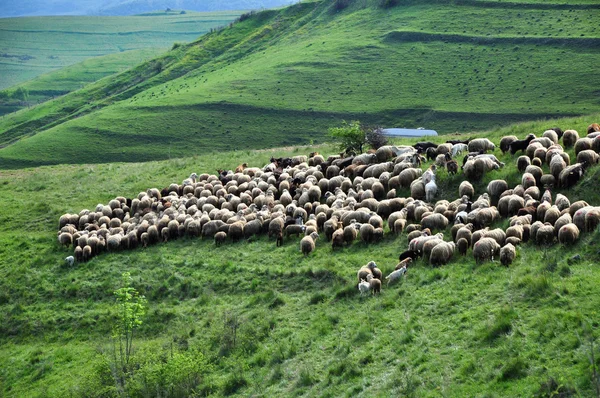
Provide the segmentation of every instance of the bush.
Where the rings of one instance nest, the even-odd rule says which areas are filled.
[[[391,8],[397,5],[398,5],[398,0],[380,0],[379,3],[379,7],[384,8],[384,9]]]
[[[350,5],[350,0],[335,0],[334,3],[334,10],[336,11],[340,11],[346,8]]]
[[[386,136],[385,136],[381,127],[376,128],[368,131],[366,135],[366,140],[369,145],[372,149],[377,149],[388,144],[388,140]]]
[[[349,123],[344,121],[341,127],[331,128],[329,130],[329,135],[334,139],[340,142],[340,149],[346,151],[347,153],[352,152],[357,154],[363,152],[363,147],[366,142],[366,135],[364,130],[363,130],[359,121],[353,121]]]

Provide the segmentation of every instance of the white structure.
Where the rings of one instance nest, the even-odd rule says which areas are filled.
[[[437,132],[434,130],[429,130],[422,128],[413,129],[399,128],[387,128],[383,130],[383,134],[390,137],[413,137],[434,136],[438,136]]]

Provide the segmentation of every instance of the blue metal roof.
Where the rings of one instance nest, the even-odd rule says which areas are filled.
[[[432,136],[436,136],[439,134],[434,130],[429,130],[420,128],[418,129],[394,128],[387,128],[383,129],[383,133],[388,136],[405,137],[411,137]]]

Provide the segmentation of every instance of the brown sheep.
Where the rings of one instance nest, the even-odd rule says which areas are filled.
[[[578,132],[575,130],[566,130],[563,135],[563,144],[565,148],[568,148],[573,147],[579,138]]]
[[[507,266],[511,264],[516,256],[516,250],[514,246],[512,244],[508,243],[500,249],[500,261],[502,265]]]
[[[558,242],[564,245],[569,244],[574,244],[578,240],[579,236],[579,230],[575,224],[570,223],[562,226],[558,232]]]
[[[588,135],[594,132],[596,132],[600,131],[600,125],[597,123],[591,123],[587,128],[587,133]]]

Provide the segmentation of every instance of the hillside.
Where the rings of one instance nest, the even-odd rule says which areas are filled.
[[[122,286],[121,273],[131,272],[134,287],[146,296],[148,311],[134,340],[135,383],[130,384],[130,396],[252,396],[551,396],[593,396],[596,386],[588,358],[593,353],[598,359],[597,289],[600,279],[598,266],[598,231],[584,235],[576,245],[543,248],[530,242],[519,247],[517,259],[510,267],[500,267],[497,262],[476,265],[470,252],[465,258],[456,255],[449,265],[434,269],[419,260],[400,284],[384,287],[380,297],[360,297],[355,287],[356,269],[373,259],[386,274],[394,268],[399,253],[408,245],[406,235],[386,234],[383,242],[366,247],[361,241],[333,252],[330,245],[320,239],[314,252],[304,259],[299,250],[299,238],[290,237],[281,248],[264,236],[216,248],[211,239],[183,238],[141,249],[98,255],[89,262],[67,267],[62,260],[73,251],[61,248],[55,239],[59,215],[92,208],[122,194],[130,198],[151,187],[162,187],[185,178],[193,171],[200,173],[233,168],[244,160],[251,166],[263,166],[271,156],[304,155],[316,149],[325,154],[336,152],[332,145],[261,151],[240,151],[145,163],[66,165],[0,172],[0,391],[7,397],[67,396],[116,397],[110,369],[112,327],[118,317],[112,291]],[[552,125],[583,131],[600,113],[579,118],[526,123],[487,133],[496,144],[504,134],[540,133]],[[573,200],[582,199],[599,205],[600,194],[593,188],[600,169],[595,165],[575,188],[563,192]],[[475,188],[480,195],[490,179],[505,178],[512,184],[521,179],[515,168],[515,156],[496,153],[507,166],[489,173]],[[449,178],[440,170],[440,199],[454,200],[462,174]],[[578,253],[580,262],[567,261]]]
[[[443,134],[487,129],[517,121],[587,113],[598,108],[598,96],[594,94],[600,78],[597,69],[588,67],[598,56],[600,37],[589,16],[599,13],[597,4],[586,2],[511,2],[511,7],[499,7],[495,1],[411,1],[383,9],[376,0],[365,1],[305,2],[277,11],[265,11],[250,16],[226,29],[202,36],[199,40],[103,82],[44,105],[0,120],[0,168],[43,164],[149,160],[198,154],[206,151],[288,145],[321,141],[327,128],[355,118],[372,125],[434,128]]]
[[[239,15],[239,10],[213,13],[163,13],[144,16],[116,17],[75,17],[71,16],[8,18],[0,19],[0,89],[4,89],[32,79],[45,73],[78,63],[93,57],[133,50],[148,49],[168,49],[176,42],[191,42],[201,35],[217,27],[226,25]],[[123,61],[125,65],[131,66],[130,61]]]

